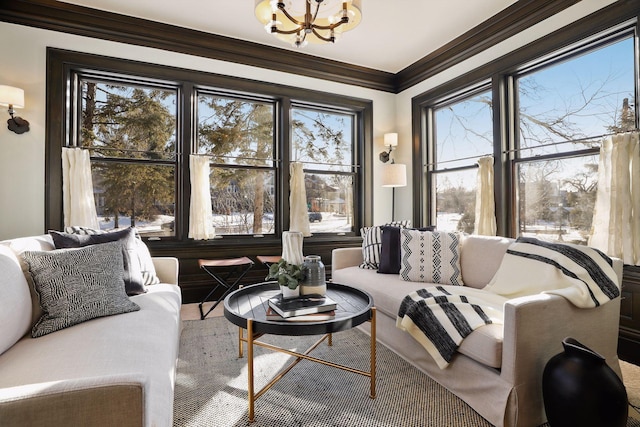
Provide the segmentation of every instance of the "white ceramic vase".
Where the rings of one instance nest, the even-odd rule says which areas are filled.
[[[282,258],[288,262],[289,264],[302,265],[304,260],[303,251],[303,236],[302,232],[288,231],[284,231],[282,237],[282,248],[283,246]]]

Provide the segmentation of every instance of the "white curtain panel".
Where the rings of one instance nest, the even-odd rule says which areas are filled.
[[[209,179],[210,171],[210,156],[190,155],[190,172],[191,192],[190,207],[189,230],[188,237],[197,240],[202,240],[213,239],[215,236],[215,228],[213,225],[213,218]]]
[[[298,231],[302,233],[304,237],[311,236],[309,220],[308,216],[307,203],[305,184],[304,180],[305,176],[302,163],[298,162],[291,162],[290,167],[290,231]]]
[[[599,249],[611,256],[621,258],[625,264],[640,265],[640,160],[639,135],[637,131],[607,137],[603,140],[600,151],[597,193],[589,245]]]
[[[488,156],[478,159],[477,187],[476,192],[475,221],[474,234],[492,236],[496,236],[495,198],[494,193],[494,171],[493,167],[494,161],[493,157]]]
[[[64,227],[82,226],[94,229],[99,229],[99,225],[95,205],[92,180],[90,158],[88,150],[77,148],[69,148],[65,147],[62,149],[63,195]]]

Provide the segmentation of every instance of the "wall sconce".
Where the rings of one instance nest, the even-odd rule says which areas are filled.
[[[18,134],[21,134],[29,131],[29,122],[17,116],[14,117],[14,108],[24,108],[24,90],[19,88],[4,85],[0,85],[0,106],[8,106],[8,113],[10,114],[11,118],[7,120],[8,129]]]
[[[398,146],[398,133],[385,133],[384,136],[384,145],[389,147],[389,151],[384,151],[380,153],[379,157],[380,161],[384,163],[388,162],[390,158],[390,154],[394,147]]]

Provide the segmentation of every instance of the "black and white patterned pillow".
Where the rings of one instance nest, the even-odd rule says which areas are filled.
[[[462,280],[460,264],[460,253],[461,233],[430,231],[423,231],[403,229],[400,236],[401,250],[401,260],[400,275],[403,280],[408,281],[456,285],[460,286],[464,284]]]
[[[56,249],[71,248],[75,248],[117,241],[121,242],[124,271],[124,278],[126,291],[128,295],[134,295],[145,293],[146,289],[143,283],[143,279],[140,261],[137,252],[137,245],[135,235],[135,231],[132,227],[108,233],[85,234],[81,235],[75,234],[71,234],[50,230],[49,233],[54,242]]]
[[[141,308],[129,299],[125,291],[123,272],[122,244],[116,241],[97,245],[93,245],[75,249],[62,249],[50,251],[25,251],[22,256],[27,264],[39,296],[43,314],[32,328],[32,337],[36,338],[95,318],[130,312],[139,310]]]
[[[382,240],[381,233],[381,226],[375,226],[371,227],[365,227],[361,228],[361,235],[363,239],[362,245],[363,263],[359,265],[360,268],[377,270],[379,268]],[[402,221],[394,221],[383,225],[386,226],[394,226],[402,228],[409,227],[411,223],[410,219]]]
[[[143,286],[159,284],[161,280],[157,277],[155,268],[148,248],[142,239],[136,228],[133,228],[135,236],[136,253],[139,261],[142,277],[142,282]],[[65,228],[65,232],[70,234],[85,235],[105,234],[110,232],[103,230],[99,230],[82,226],[69,226]]]

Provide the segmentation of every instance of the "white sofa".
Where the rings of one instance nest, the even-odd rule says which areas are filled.
[[[175,373],[181,327],[180,315],[181,293],[178,285],[178,263],[176,258],[153,258],[156,274],[162,283],[148,286],[148,293],[128,297],[141,307],[139,311],[97,318],[36,338],[31,338],[30,330],[35,320],[33,313],[37,313],[37,303],[19,263],[19,254],[27,250],[47,251],[55,248],[49,235],[11,239],[0,243],[0,426],[126,426],[167,427],[172,426]]]
[[[372,295],[377,312],[377,340],[388,347],[466,402],[477,412],[494,425],[532,427],[543,424],[546,420],[542,397],[542,374],[545,364],[553,355],[562,352],[562,340],[569,335],[602,355],[617,374],[621,376],[617,352],[617,345],[620,305],[619,297],[597,308],[589,309],[577,308],[561,296],[542,294],[508,300],[504,308],[504,326],[495,324],[482,326],[474,331],[464,340],[452,362],[447,368],[441,370],[422,346],[407,333],[396,328],[396,317],[404,295],[431,284],[403,281],[398,274],[380,274],[376,271],[359,268],[363,260],[362,248],[340,248],[332,252],[332,281],[365,290]],[[498,237],[467,236],[462,242],[460,249],[462,277],[465,285],[481,289],[493,278],[512,239]],[[614,259],[614,267],[620,283],[622,275],[622,262]],[[368,332],[369,324],[361,326]]]

